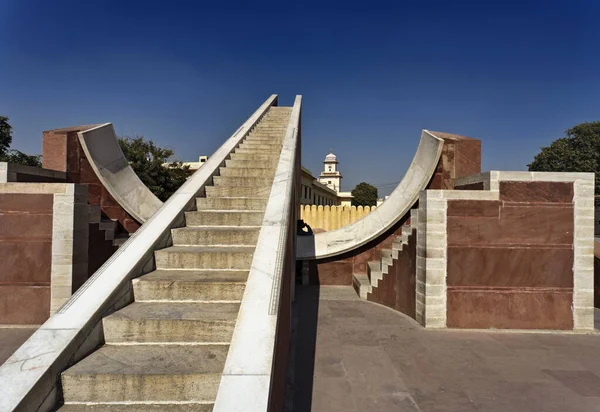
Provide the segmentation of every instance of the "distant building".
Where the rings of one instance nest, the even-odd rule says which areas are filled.
[[[325,157],[324,164],[324,168],[317,180],[308,169],[302,167],[301,204],[308,204],[338,206],[350,206],[353,198],[350,192],[340,192],[342,176],[337,166],[338,164],[337,157],[331,152]]]
[[[189,167],[189,171],[188,169],[190,175],[194,173],[196,171],[208,160],[208,156],[199,156],[199,158],[198,162],[178,162],[180,163],[182,167],[187,166]],[[167,167],[173,163],[174,162],[167,162],[169,163],[164,163],[163,166]]]
[[[301,181],[301,191],[300,202],[301,204],[331,206],[338,205],[338,199],[336,191],[319,182],[312,174],[310,170],[309,170],[302,166]]]
[[[324,169],[321,173],[319,178],[319,182],[327,186],[332,189],[337,193],[340,191],[341,183],[342,176],[340,172],[337,168],[338,163],[337,158],[331,151],[330,148],[330,153],[325,157],[324,164]]]

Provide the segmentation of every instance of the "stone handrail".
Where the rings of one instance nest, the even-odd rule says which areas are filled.
[[[376,239],[390,229],[407,214],[418,199],[419,193],[426,188],[434,173],[442,152],[444,141],[427,130],[423,130],[417,151],[408,170],[400,183],[383,203],[375,210],[356,222],[338,229],[316,234],[312,236],[300,236],[298,240],[297,259],[304,260],[321,259],[340,255],[354,250]]]
[[[265,412],[269,410],[282,410],[272,405],[282,405],[287,359],[289,352],[290,323],[295,264],[296,220],[298,213],[301,132],[300,128],[301,96],[297,96],[294,103],[258,240],[227,359],[214,406],[213,412],[243,411],[248,412]]]
[[[115,200],[139,223],[145,223],[164,203],[154,195],[139,178],[128,162],[121,149],[112,123],[107,123],[78,133],[79,140],[87,159],[98,178]]]
[[[183,225],[185,211],[192,209],[197,196],[203,194],[205,185],[212,183],[212,178],[241,141],[268,110],[272,106],[277,104],[277,95],[272,95],[209,159],[202,168],[195,172],[131,238],[66,302],[64,306],[37,330],[0,368],[0,411],[45,411],[54,410],[58,397],[59,390],[57,384],[60,373],[90,353],[103,343],[101,319],[133,301],[131,279],[154,270],[154,251],[169,246],[171,242],[171,229]]]

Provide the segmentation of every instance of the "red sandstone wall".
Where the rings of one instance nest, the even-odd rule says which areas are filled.
[[[103,213],[111,219],[118,221],[127,232],[134,233],[140,226],[115,200],[108,192],[97,177],[86,157],[77,137],[77,132],[92,127],[90,126],[79,126],[70,128],[52,130],[43,132],[43,168],[67,172],[67,182],[84,184],[88,185],[88,204],[99,204]]]
[[[378,281],[377,286],[372,288],[372,293],[367,294],[367,300],[382,304],[391,308],[399,311],[413,318],[416,318],[416,230],[413,230],[408,242],[398,254],[398,259],[393,259],[393,265],[388,268],[388,273],[384,275],[382,279]],[[411,230],[409,226],[404,226],[403,230]]]
[[[427,189],[440,189],[445,190],[454,189],[454,179],[481,173],[481,142],[480,140],[454,134],[438,132],[431,132],[435,135],[444,139],[444,145],[438,166],[430,183]]]
[[[50,307],[50,275],[51,261],[53,194],[0,194],[0,260],[2,267],[0,271],[0,324],[41,324],[48,318]]]
[[[573,285],[573,183],[551,182],[500,182],[500,201],[449,201],[447,213],[447,326],[461,328],[573,329],[572,303]]]

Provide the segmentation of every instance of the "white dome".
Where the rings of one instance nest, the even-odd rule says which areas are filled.
[[[332,161],[337,161],[337,157],[332,153],[330,152],[325,158],[325,162]]]

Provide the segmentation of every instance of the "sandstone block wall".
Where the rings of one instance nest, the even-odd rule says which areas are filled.
[[[417,238],[417,290],[425,290],[422,294],[417,293],[417,319],[428,327],[543,329],[593,329],[593,175],[582,173],[489,172],[481,175],[459,180],[456,188],[473,188],[477,183],[487,190],[427,191],[421,194]]]
[[[44,322],[48,316],[65,302],[74,290],[86,280],[88,275],[88,209],[86,187],[70,184],[8,183],[0,185],[0,253],[2,264],[0,272],[0,324],[39,324]]]

